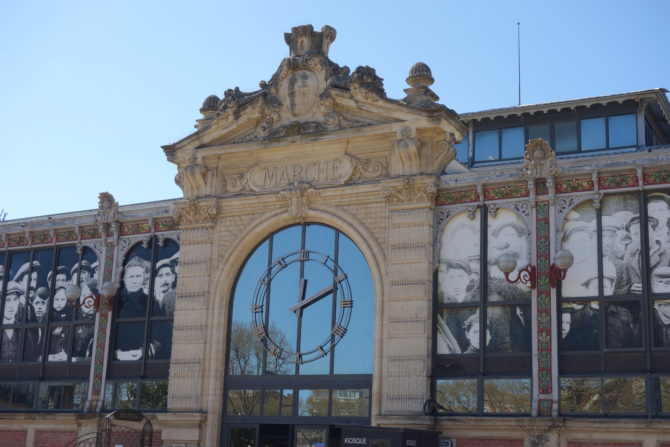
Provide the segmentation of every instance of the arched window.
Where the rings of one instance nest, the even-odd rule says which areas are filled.
[[[530,234],[524,220],[512,210],[500,208],[491,213],[484,207],[472,213],[463,212],[451,218],[440,236],[439,262],[436,271],[436,328],[435,341],[437,360],[434,374],[435,398],[449,413],[530,414],[531,398],[531,290],[527,284],[507,282],[497,266],[497,259],[504,254],[512,256],[516,261],[519,269],[530,263]]]
[[[0,291],[3,319],[0,331],[0,409],[25,411],[34,408],[40,410],[80,410],[85,407],[88,380],[93,349],[95,321],[95,308],[83,305],[84,298],[91,294],[89,280],[98,277],[99,267],[98,258],[91,248],[83,247],[79,251],[73,246],[20,251],[0,254]],[[78,284],[83,290],[76,307],[68,305],[64,289],[71,284]]]
[[[230,323],[230,342],[227,372],[226,416],[230,421],[239,416],[276,417],[347,417],[364,423],[368,420],[373,354],[373,331],[374,289],[369,268],[361,252],[347,236],[332,228],[317,223],[286,227],[261,242],[248,258],[238,276],[234,290]],[[327,378],[339,374],[337,382]]]
[[[146,244],[136,244],[125,255],[121,277],[121,287],[117,294],[114,309],[114,334],[110,352],[111,360],[105,392],[104,404],[106,409],[131,408],[146,410],[158,410],[167,408],[167,378],[169,374],[169,362],[171,353],[173,320],[176,301],[176,289],[179,266],[179,244],[171,239],[160,240],[154,237]]]

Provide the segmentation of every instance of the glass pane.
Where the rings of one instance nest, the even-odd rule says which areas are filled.
[[[25,337],[23,358],[22,362],[36,362],[41,361],[44,342],[46,335],[46,328],[42,327],[33,327],[24,330]],[[39,299],[36,294],[35,302]]]
[[[586,297],[598,295],[598,259],[596,232],[596,212],[591,201],[578,205],[566,215],[566,220],[562,228],[563,235],[562,240],[562,248],[570,251],[574,258],[574,265],[567,270],[566,277],[561,284],[561,292],[563,297]]]
[[[62,404],[61,408],[66,409],[83,409],[86,401],[87,389],[87,383],[78,383],[76,384],[67,384],[63,386],[63,395]]]
[[[309,390],[303,390],[298,391],[299,402],[298,415],[301,416],[328,416],[329,398],[329,390],[325,389]]]
[[[263,416],[278,416],[282,414],[280,412],[281,408],[282,390],[265,390],[263,400]]]
[[[23,251],[21,252],[12,252],[10,258],[8,280],[6,288],[6,294],[18,294],[20,304],[18,309],[14,310],[13,317],[17,322],[22,321],[23,314],[26,304],[26,298],[30,280],[30,251]],[[4,318],[6,322],[10,316],[5,309]]]
[[[616,147],[637,146],[637,137],[636,118],[635,114],[628,114],[626,115],[612,116],[608,118],[609,147],[614,148]]]
[[[530,234],[522,218],[513,211],[501,208],[497,211],[495,216],[489,218],[488,229],[488,272],[489,276],[488,291],[488,301],[506,301],[522,299],[530,300],[531,292],[530,285],[519,282],[511,284],[506,280],[504,274],[497,266],[499,258],[504,255],[512,257],[516,262],[516,271],[511,274],[511,278],[516,278],[518,270],[525,268],[530,262]]]
[[[46,383],[42,383],[39,385],[38,400],[38,408],[43,409],[57,409],[61,408],[61,401],[63,389],[62,385],[53,385]]]
[[[488,328],[486,336],[487,344],[487,351],[491,353],[512,352],[530,352],[531,346],[531,305],[517,305],[515,306],[490,306],[487,308],[488,324]],[[476,336],[480,335],[478,330]]]
[[[61,287],[56,290],[53,300],[52,315],[52,322],[60,322],[71,321],[74,313],[74,308],[67,304],[67,298],[65,292],[65,287]]]
[[[369,409],[369,389],[337,389],[332,391],[332,416],[367,417]]]
[[[561,405],[560,409],[562,414],[573,413],[601,413],[601,407],[600,390],[601,382],[601,378],[560,378],[560,393]]]
[[[577,136],[577,122],[563,122],[555,124],[555,150],[557,153],[570,152],[578,151]]]
[[[670,195],[659,192],[655,192],[647,195],[647,206],[648,222],[649,244],[650,250],[648,260],[652,272],[651,283],[651,291],[654,293],[670,293],[670,270],[668,260],[670,253]]]
[[[257,248],[246,262],[237,280],[233,304],[233,320],[230,334],[229,375],[257,375],[262,373],[262,361],[264,348],[254,335],[250,309],[259,279],[266,271],[268,263],[268,242],[266,241]]]
[[[468,152],[469,138],[466,134],[461,142],[455,145],[456,151],[456,160],[467,165],[468,161]]]
[[[34,405],[34,400],[36,392],[37,387],[35,383],[21,383],[17,384],[14,384],[12,394],[12,408],[28,409],[32,409]]]
[[[602,149],[606,147],[605,128],[605,118],[595,118],[591,119],[580,120],[581,128],[581,150],[585,151],[597,149]]]
[[[90,361],[93,349],[94,333],[94,324],[87,324],[85,325],[79,325],[75,326],[75,330],[72,352],[72,362]]]
[[[158,247],[157,259],[154,271],[153,299],[152,306],[152,315],[157,316],[173,316],[176,303],[176,293],[177,275],[179,263],[179,247],[177,243],[170,239],[166,239],[162,246]]]
[[[138,244],[129,251],[124,262],[122,287],[119,297],[117,315],[120,318],[133,317],[142,317],[146,315],[149,289],[151,250]]]
[[[307,428],[301,427],[296,430],[296,447],[323,447],[327,445],[327,429],[323,428]]]
[[[484,379],[484,413],[530,413],[531,405],[531,386],[530,379]]]
[[[654,337],[654,346],[661,347],[665,347],[670,346],[670,300],[657,300],[654,302],[653,313]]]
[[[480,230],[479,210],[477,210],[473,219],[468,218],[467,212],[460,213],[453,217],[447,224],[440,239],[440,245],[438,275],[438,303],[447,303],[474,302],[479,301],[479,294]]]
[[[454,379],[450,380],[436,380],[436,399],[448,412],[461,413],[468,413],[477,412],[477,379]]]
[[[113,405],[114,392],[115,384],[113,383],[107,382],[105,385],[103,401],[103,408],[108,410],[112,410],[114,408]]]
[[[23,317],[22,315],[25,307],[22,303],[22,298],[25,302],[24,290],[18,283],[9,281],[7,286],[3,304],[3,324],[6,325],[21,324]]]
[[[68,357],[70,338],[70,334],[71,326],[57,326],[51,328],[51,332],[50,337],[47,361],[67,361]]]
[[[117,325],[116,337],[114,351],[114,360],[131,361],[140,360],[143,356],[143,351],[145,324],[144,322],[138,322],[136,323],[121,323]]]
[[[656,401],[657,407],[657,411],[664,413],[670,413],[670,377],[661,377],[653,379],[655,382],[655,390],[659,390],[654,394],[657,396]]]
[[[173,323],[172,321],[156,321],[151,323],[151,329],[148,347],[148,355],[150,359],[164,360],[170,358],[172,341]]]
[[[498,130],[487,131],[475,132],[475,144],[474,153],[475,161],[491,161],[499,159],[499,151]]]
[[[12,384],[8,383],[0,384],[0,409],[5,410],[11,408]]]
[[[163,410],[167,408],[168,382],[163,380],[147,381],[141,382],[140,405],[140,410]]]
[[[640,303],[636,301],[626,302],[610,303],[606,304],[607,312],[607,348],[633,348],[642,346],[641,335],[640,313],[641,309]]]
[[[28,298],[27,309],[26,322],[31,323],[39,322],[44,316],[44,311],[42,310],[39,319],[36,315],[36,310],[34,306],[46,308],[44,301],[48,299],[48,290],[49,284],[47,279],[53,264],[54,252],[53,248],[44,250],[38,250],[34,252],[31,273],[30,289]],[[37,296],[37,289],[41,287],[45,288],[41,302],[35,303]]]
[[[617,194],[615,195],[606,195],[602,201],[602,232],[601,239],[603,254],[603,292],[605,296],[633,293],[640,294],[642,289],[642,280],[640,276],[640,237],[639,214],[639,198],[637,194]],[[592,289],[596,286],[591,284]]]
[[[479,352],[479,346],[480,342],[479,331],[480,326],[479,319],[479,308],[473,307],[469,308],[460,308],[442,309],[437,316],[437,354],[466,354]]]
[[[55,272],[55,278],[53,279],[54,289],[55,290],[66,287],[72,283],[71,276],[72,278],[72,272],[79,261],[79,257],[75,247],[63,247],[58,250],[57,265]],[[49,279],[49,284],[51,284],[53,280]]]
[[[597,301],[590,302],[577,302],[563,303],[561,316],[562,330],[561,349],[571,351],[587,351],[598,350],[600,345],[599,318],[599,305]]]
[[[551,139],[550,124],[541,124],[543,125],[528,126],[528,140],[537,139],[542,139],[551,145]]]
[[[603,410],[607,413],[641,413],[646,412],[646,394],[645,379],[641,377],[626,377],[622,378],[605,378],[603,389],[604,394],[603,399]]]
[[[254,447],[256,444],[256,429],[252,427],[234,427],[230,429],[230,438],[229,443],[230,447]]]
[[[0,341],[0,363],[14,363],[18,361],[19,355],[19,347],[21,331],[20,329],[14,329],[11,328],[2,330]]]
[[[502,129],[502,159],[519,158],[523,157],[525,147],[524,140],[524,127],[518,127],[516,128],[512,128]]]
[[[122,409],[127,408],[134,409],[136,408],[138,387],[136,382],[132,381],[133,382],[119,382],[115,384],[115,408]]]
[[[347,275],[351,289],[354,302],[354,306],[347,332],[345,336],[336,347],[334,371],[335,374],[371,374],[373,365],[374,315],[374,303],[375,291],[369,267],[365,258],[354,242],[340,232],[339,239],[339,253],[338,264]]]
[[[229,390],[227,394],[227,415],[236,415],[240,416],[245,415],[260,415],[261,391],[253,389],[241,389],[237,390]]]

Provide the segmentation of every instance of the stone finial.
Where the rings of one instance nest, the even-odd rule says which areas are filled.
[[[213,95],[209,95],[204,101],[200,109],[200,113],[206,116],[211,113],[217,111],[220,100],[219,96]]]
[[[285,33],[284,37],[286,42],[289,46],[290,52],[290,57],[302,56],[309,53],[322,55],[328,58],[329,47],[336,37],[336,30],[328,25],[323,26],[320,32],[315,32],[312,25],[302,25],[304,26],[293,27],[291,33]]]
[[[561,173],[562,169],[557,165],[555,153],[544,139],[531,139],[527,144],[525,148],[524,165],[522,177],[531,180],[541,179],[542,178],[549,179]]]
[[[440,98],[428,87],[434,83],[431,71],[428,65],[422,62],[418,62],[411,67],[406,83],[411,87],[404,90],[407,95],[403,101],[411,105],[418,107],[433,107]]]

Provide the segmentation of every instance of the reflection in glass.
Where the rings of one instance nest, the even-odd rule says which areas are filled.
[[[91,359],[93,350],[94,328],[94,324],[87,324],[85,325],[79,325],[75,326],[75,330],[72,351],[72,361],[78,362],[79,361],[86,361]]]
[[[83,381],[78,383],[57,384],[41,383],[39,386],[37,407],[41,409],[82,409],[86,401],[87,388],[88,384]]]
[[[156,380],[154,381],[145,381],[141,382],[140,391],[140,409],[145,410],[163,410],[167,408],[167,402],[168,382],[164,380]]]
[[[261,391],[256,389],[234,389],[232,390],[228,390],[227,397],[227,414],[240,416],[243,415],[260,415]]]
[[[11,409],[12,385],[13,384],[7,383],[0,383],[0,409],[4,410],[7,409]]]
[[[293,390],[264,390],[263,415],[268,416],[292,416]]]
[[[298,409],[298,416],[328,416],[329,398],[329,390],[323,389],[307,390],[303,389],[298,391],[299,404]]]
[[[539,138],[544,140],[549,143],[551,143],[551,133],[549,124],[542,124],[540,125],[528,126],[528,140],[537,139]]]
[[[531,305],[513,305],[511,306],[489,306],[487,309],[488,320],[487,329],[487,351],[492,353],[515,352],[530,352],[531,344]]]
[[[44,343],[44,339],[46,338],[46,328],[42,327],[32,327],[24,330],[25,338],[24,345],[23,362],[37,362],[41,360],[42,356],[42,351]]]
[[[48,361],[66,361],[68,358],[71,326],[57,326],[51,328],[51,332],[50,337],[48,353]]]
[[[471,308],[456,308],[442,309],[437,316],[437,354],[458,354],[473,353],[479,351],[479,317],[478,308],[473,307]],[[477,335],[473,334],[476,329]]]
[[[365,389],[336,389],[332,391],[332,416],[368,417],[369,401],[369,390]]]
[[[561,414],[576,413],[601,413],[601,403],[600,394],[601,378],[560,378],[560,384]]]
[[[458,413],[472,413],[477,411],[477,379],[451,379],[449,380],[436,380],[436,400],[441,405],[449,412]]]
[[[136,382],[132,381],[128,382],[118,382],[115,384],[114,395],[114,408],[121,409],[127,408],[134,409],[136,405],[138,388]]]
[[[633,146],[637,146],[637,137],[636,118],[635,114],[627,114],[625,115],[612,116],[608,118],[609,146],[613,148],[618,147]]]
[[[296,429],[296,447],[322,447],[327,445],[327,429],[323,428],[311,428],[301,427]]]
[[[58,384],[57,385],[45,383],[41,383],[39,386],[38,396],[37,407],[41,409],[57,409],[61,407],[61,401],[63,390],[62,385]]]
[[[557,153],[570,152],[578,151],[577,136],[577,123],[573,121],[571,122],[563,122],[555,124],[555,149]]]
[[[606,147],[605,122],[605,118],[594,118],[588,119],[581,120],[581,147],[582,151],[598,149],[602,149]]]
[[[603,410],[607,413],[641,413],[646,412],[646,392],[645,379],[642,377],[622,377],[618,378],[605,378],[603,386]]]
[[[562,304],[561,323],[561,347],[563,350],[576,351],[587,351],[598,350],[600,345],[599,316],[599,305],[597,301],[591,301],[589,302],[567,302]]]
[[[480,251],[479,247],[480,239],[480,219],[479,210],[477,210],[473,219],[469,219],[466,211],[455,216],[447,223],[440,239],[440,247],[438,273],[438,303],[446,303],[474,302],[479,301],[479,295]]]
[[[82,409],[86,401],[87,387],[87,383],[78,383],[74,384],[64,384],[62,395],[63,395],[61,409]]]
[[[229,443],[230,447],[247,447],[256,445],[256,429],[252,427],[232,427],[230,430],[230,436]]]
[[[530,413],[531,405],[531,386],[530,379],[484,379],[484,413]]]
[[[659,391],[655,393],[658,397],[656,399],[657,411],[664,413],[670,413],[670,377],[662,377],[654,378],[655,384],[655,390]]]
[[[517,127],[513,128],[501,129],[502,151],[502,159],[518,158],[522,157],[525,148],[524,139],[524,127]]]
[[[475,161],[491,161],[499,159],[499,145],[498,130],[493,130],[489,131],[485,131],[475,132]]]
[[[13,408],[28,409],[33,408],[34,404],[34,400],[37,388],[35,383],[19,383],[13,385],[12,396],[12,404]]]
[[[626,302],[610,303],[606,304],[607,312],[607,348],[626,348],[641,347],[642,343],[640,333],[640,303],[637,301]]]

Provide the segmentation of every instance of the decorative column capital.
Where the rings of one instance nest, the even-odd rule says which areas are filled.
[[[418,183],[413,179],[408,177],[403,179],[402,184],[398,186],[385,187],[382,192],[387,201],[388,205],[392,207],[408,207],[412,208],[423,207],[434,207],[437,189],[434,181]]]
[[[205,227],[213,225],[218,214],[218,201],[215,199],[204,199],[200,200],[192,199],[179,201],[174,204],[174,215],[181,229],[192,227]]]

